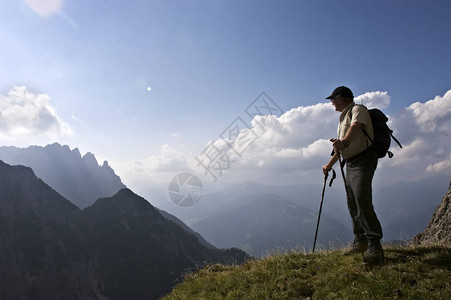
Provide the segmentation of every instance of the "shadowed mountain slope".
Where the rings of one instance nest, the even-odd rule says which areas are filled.
[[[194,269],[200,264],[207,262],[217,262],[226,264],[243,262],[246,257],[244,253],[238,250],[228,250],[210,249],[201,244],[194,235],[184,230],[177,224],[166,219],[148,202],[128,189],[121,189],[114,197],[98,199],[95,204],[84,210],[82,215],[78,222],[82,227],[81,231],[97,257],[102,277],[105,277],[105,287],[108,292],[107,296],[119,299],[136,299],[145,294],[153,298],[160,296],[170,290],[174,283],[189,269]]]
[[[30,168],[20,166],[12,167],[0,161],[0,299],[56,299],[60,297],[76,299],[84,298],[89,299],[96,299],[97,284],[100,280],[80,234],[76,231],[73,217],[80,212],[78,208],[53,190],[40,179],[36,177]]]
[[[0,161],[0,299],[156,299],[167,293],[178,279],[188,270],[194,270],[206,263],[241,263],[248,257],[243,251],[232,249],[226,250],[210,249],[201,244],[194,235],[184,230],[177,224],[165,218],[143,198],[124,188],[112,197],[99,199],[96,203],[82,211],[52,189],[40,179],[36,177],[30,168],[21,166],[10,166]]]

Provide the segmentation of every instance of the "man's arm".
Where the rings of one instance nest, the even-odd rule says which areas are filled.
[[[347,141],[350,143],[354,140],[365,125],[361,123],[355,122],[351,124],[351,125],[347,131],[344,138],[341,140],[335,140],[333,143],[333,147],[336,153],[344,149],[345,145],[342,141],[342,140]]]
[[[330,161],[325,165],[322,167],[324,175],[327,175],[328,173],[336,162],[338,161],[339,157],[339,152],[345,148],[345,144],[340,140],[336,139],[338,140],[332,140],[333,142],[334,154]],[[358,134],[364,126],[363,124],[357,122],[353,122],[347,131],[343,140],[347,141],[350,143],[356,138]]]

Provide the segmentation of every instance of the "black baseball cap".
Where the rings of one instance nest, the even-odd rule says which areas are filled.
[[[345,86],[339,86],[334,90],[330,96],[325,99],[332,99],[338,96],[342,97],[353,98],[354,98],[352,91],[347,87]]]

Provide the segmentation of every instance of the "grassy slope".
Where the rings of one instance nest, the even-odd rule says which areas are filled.
[[[385,247],[386,257],[386,264],[381,267],[375,267],[371,270],[366,270],[361,263],[362,256],[358,255],[347,257],[341,256],[342,250],[326,251],[313,254],[307,254],[299,252],[272,256],[263,259],[251,261],[241,266],[233,266],[211,265],[193,274],[187,274],[183,282],[176,286],[172,292],[163,299],[293,299],[395,299],[399,298],[410,299],[451,299],[451,247],[438,245],[423,247],[414,246],[404,247]]]

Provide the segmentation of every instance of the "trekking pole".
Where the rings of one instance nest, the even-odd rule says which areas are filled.
[[[323,203],[325,192],[326,184],[328,176],[328,172],[324,177],[324,182],[322,190],[322,194],[321,199],[320,206],[317,223],[316,228],[312,253],[314,253],[317,239],[318,230],[319,228],[320,218],[322,210]],[[336,177],[336,174],[334,170],[332,169],[333,174],[329,186],[331,186],[333,181]]]
[[[341,158],[341,154],[339,151],[338,156],[340,167],[341,172],[345,188],[346,195],[348,198],[349,192],[348,194],[348,189],[346,183],[346,179],[344,171],[344,164]],[[336,139],[330,139],[331,143],[332,142],[336,141]],[[335,151],[334,149],[331,154],[332,155],[334,155]]]
[[[348,198],[349,192],[348,194],[348,189],[346,183],[346,179],[344,171],[344,165],[341,158],[341,155],[339,155],[339,162],[342,176],[345,188],[345,190],[347,198]]]

